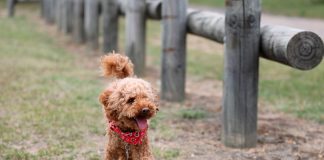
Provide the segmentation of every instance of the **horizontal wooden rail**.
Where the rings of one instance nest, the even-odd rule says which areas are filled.
[[[148,0],[146,3],[146,14],[145,12],[146,17],[150,19],[161,20],[162,10],[162,4],[160,0]],[[121,15],[125,15],[127,6],[126,7],[127,1],[125,0],[119,0],[118,2],[119,10],[119,14]]]
[[[264,58],[302,70],[308,70],[312,69],[322,62],[324,54],[324,47],[322,39],[316,34],[312,32],[294,28],[269,25],[261,26],[261,35],[260,56]],[[223,15],[212,12],[204,11],[200,11],[192,9],[188,9],[187,14],[187,29],[189,33],[203,37],[220,43],[224,43],[225,33],[225,18]],[[161,19],[161,0],[152,0],[147,2],[146,9],[147,17],[153,19]],[[119,2],[119,13],[124,16],[125,10],[125,2],[121,0]]]
[[[279,26],[267,25],[261,27],[261,51],[260,56],[267,59],[274,61],[299,69],[304,70],[308,70],[313,68],[320,64],[322,60],[324,53],[324,47],[323,42],[319,36],[313,32],[287,27]],[[225,17],[219,14],[211,12],[199,11],[192,10],[188,12],[188,24],[187,22],[188,32],[190,33],[204,37],[215,41],[220,43],[224,43],[225,33]]]

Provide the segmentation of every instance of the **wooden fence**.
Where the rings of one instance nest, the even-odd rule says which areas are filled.
[[[98,49],[99,15],[103,16],[103,52],[118,51],[118,16],[126,16],[126,54],[131,58],[135,65],[135,71],[137,75],[143,75],[145,68],[146,26],[146,19],[163,20],[162,53],[161,98],[171,101],[182,101],[185,97],[186,49],[186,34],[189,33],[210,39],[216,42],[225,44],[223,103],[222,140],[226,146],[243,148],[256,146],[258,85],[259,71],[259,56],[301,70],[309,70],[317,66],[322,60],[324,52],[323,42],[319,36],[313,32],[289,27],[269,25],[260,26],[261,8],[260,0],[225,0],[226,8],[225,16],[216,13],[196,10],[187,8],[187,0],[70,0],[41,0],[42,16],[49,24],[56,23],[60,30],[67,34],[72,34],[76,43],[86,42],[92,49]],[[8,0],[9,16],[13,7],[12,0]]]

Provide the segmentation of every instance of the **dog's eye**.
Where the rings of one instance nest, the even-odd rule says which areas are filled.
[[[130,104],[134,103],[135,99],[133,96],[131,99],[130,97],[127,101],[128,104]]]

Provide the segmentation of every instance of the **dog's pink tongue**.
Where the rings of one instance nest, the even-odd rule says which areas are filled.
[[[147,120],[146,118],[135,118],[136,121],[138,126],[141,130],[146,129],[148,127]]]

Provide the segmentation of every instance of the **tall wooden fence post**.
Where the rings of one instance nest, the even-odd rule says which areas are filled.
[[[95,50],[99,48],[98,40],[99,20],[99,14],[98,9],[99,11],[99,5],[98,0],[85,0],[85,27],[86,39],[87,43],[91,49]]]
[[[66,11],[67,15],[66,14],[67,18],[67,31],[68,33],[72,33],[73,29],[73,23],[75,19],[74,19],[73,15],[74,11],[73,11],[74,9],[73,4],[74,6],[74,1],[72,0],[67,0],[67,13]]]
[[[73,19],[73,28],[72,30],[73,34],[73,38],[76,43],[81,43],[85,42],[85,38],[84,17],[84,0],[74,0]]]
[[[45,7],[44,5],[44,12],[45,10],[44,16],[45,14],[45,19],[46,23],[51,24],[53,23],[51,17],[52,19],[51,15],[52,9],[52,1],[50,0],[45,0],[44,3]]]
[[[62,11],[61,15],[62,21],[62,30],[64,34],[67,34],[72,32],[73,14],[73,1],[71,0],[63,0],[62,3],[63,3],[62,6]]]
[[[164,0],[162,7],[163,36],[162,61],[162,76],[161,74],[162,80],[161,91],[162,99],[173,101],[182,101],[185,97],[185,89],[186,55],[186,26],[187,4],[187,0]]]
[[[57,0],[50,0],[50,6],[49,10],[50,8],[50,13],[49,22],[52,24],[56,22],[56,6]]]
[[[44,11],[45,13],[44,4],[44,0],[40,0],[40,10],[41,8],[40,13],[41,17],[44,18]]]
[[[222,136],[222,140],[225,145],[231,147],[236,147],[240,148],[253,147],[256,145],[257,136],[256,132],[257,126],[257,109],[258,87],[259,50],[260,30],[260,17],[261,13],[260,0],[226,0],[225,34],[226,35],[225,42],[224,80],[223,97],[223,115]]]
[[[103,48],[103,52],[108,53],[106,52],[110,52],[114,50],[118,51],[118,1],[116,0],[102,0],[103,18],[103,33],[104,37]]]
[[[126,15],[126,53],[130,58],[134,64],[135,69],[135,74],[139,76],[140,76],[144,75],[145,63],[145,51],[146,47],[145,43],[146,43],[145,37],[146,33],[145,34],[146,28],[146,15],[145,17],[146,1],[144,0],[127,0]]]
[[[14,16],[15,8],[16,0],[7,0],[7,5],[8,17],[13,17]]]
[[[64,34],[67,34],[68,32],[68,16],[67,18],[68,10],[68,0],[61,0],[61,8],[62,6],[61,11],[61,29]]]

